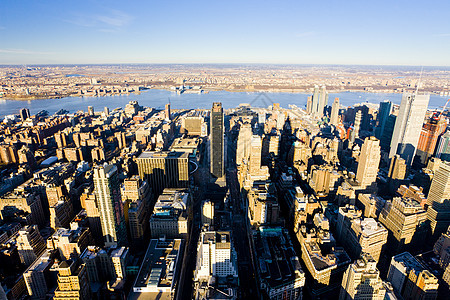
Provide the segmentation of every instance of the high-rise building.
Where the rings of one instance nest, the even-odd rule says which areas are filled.
[[[65,228],[58,228],[56,232],[52,236],[47,239],[47,249],[58,249],[61,259],[66,260],[73,259],[77,259],[86,248],[87,246],[92,244],[93,241],[90,232],[89,228],[78,227],[77,223],[72,223],[72,227],[70,230]]]
[[[220,102],[214,102],[211,110],[210,121],[210,160],[210,171],[213,176],[217,178],[222,178],[224,175],[224,117],[222,105]]]
[[[396,120],[391,142],[391,146],[389,154],[390,158],[397,154],[399,154],[405,160],[407,165],[411,165],[416,151],[422,127],[427,109],[430,96],[429,95],[422,95],[405,93],[403,94],[399,112]]]
[[[382,150],[388,152],[389,152],[393,133],[396,121],[397,116],[392,114],[390,114],[387,119],[385,124],[384,129],[381,135],[380,144]]]
[[[25,108],[21,109],[19,113],[20,113],[21,120],[24,121],[28,118],[30,117],[30,112],[28,108]]]
[[[189,153],[183,152],[153,151],[149,151],[147,152],[142,152],[140,156],[137,159],[138,170],[140,178],[146,181],[150,186],[155,195],[160,194],[164,188],[181,188],[188,187],[189,183]]]
[[[118,177],[118,171],[116,165],[109,165],[105,164],[105,165],[94,168],[94,181],[95,193],[98,205],[105,246],[110,246],[123,245],[127,243],[127,238],[126,227],[120,190],[120,183]]]
[[[339,108],[340,110],[339,98],[335,98],[334,102],[333,102],[331,110],[330,123],[332,125],[337,126],[339,122]]]
[[[148,230],[148,223],[150,212],[149,210],[151,205],[151,190],[147,182],[142,180],[138,176],[134,176],[131,178],[125,179],[121,189],[122,200],[124,204],[125,218],[127,222],[130,235],[129,237],[131,242],[135,244],[142,242],[144,235]]]
[[[447,120],[438,116],[432,116],[423,126],[422,130],[421,130],[417,148],[417,155],[419,160],[422,165],[425,165],[430,157],[434,154],[437,142],[440,135],[445,131],[447,127]]]
[[[257,135],[253,135],[251,138],[250,147],[249,171],[251,175],[259,175],[259,174],[261,170],[261,160],[262,146],[262,142],[261,137]]]
[[[187,189],[172,189],[166,188],[160,196],[155,204],[153,212],[150,218],[150,231],[152,238],[158,238],[165,235],[168,238],[187,238],[189,225],[188,214],[188,208],[190,204],[190,195]]]
[[[355,113],[355,120],[352,132],[351,133],[351,139],[350,137],[351,142],[355,142],[355,140],[359,138],[359,134],[361,127],[362,116],[362,112],[363,111],[359,110]]]
[[[436,171],[432,180],[427,200],[428,208],[427,212],[431,227],[431,229],[434,239],[437,239],[440,235],[446,231],[450,223],[450,162],[441,162],[438,170]]]
[[[380,274],[376,267],[376,261],[372,258],[370,254],[363,253],[360,259],[358,259],[352,264],[348,268],[343,277],[339,300],[359,300],[372,299],[381,300],[385,299],[386,290],[380,277]]]
[[[226,276],[238,277],[237,261],[237,257],[231,238],[231,233],[228,231],[207,231],[202,233],[201,231],[197,248],[197,259],[196,268],[194,274],[194,280],[198,281],[203,279],[209,281],[212,276],[225,278]]]
[[[280,212],[279,204],[276,198],[273,194],[273,191],[271,191],[274,187],[268,184],[255,185],[248,193],[248,206],[249,204],[248,212],[251,226],[258,226],[264,224],[275,224],[279,222],[279,218]]]
[[[94,107],[92,106],[88,106],[88,115],[90,116],[94,116]]]
[[[392,180],[401,180],[405,179],[406,175],[406,163],[404,159],[399,156],[401,155],[395,154],[391,159],[388,175],[388,177]]]
[[[314,117],[319,118],[319,119],[323,117],[325,105],[328,103],[328,94],[326,90],[326,86],[322,86],[322,87],[315,86],[314,91],[314,93],[312,97],[312,113]]]
[[[236,160],[236,164],[240,165],[241,164],[242,164],[244,160],[248,160],[250,156],[250,152],[252,133],[252,129],[250,124],[243,124],[239,132],[237,143]]]
[[[66,300],[73,299],[84,300],[91,299],[90,294],[90,290],[87,272],[84,264],[80,264],[79,260],[72,261],[71,259],[67,261],[63,261],[59,264],[57,268],[58,272],[58,286],[55,292],[54,300]]]
[[[100,218],[99,206],[95,195],[93,192],[92,188],[86,188],[82,195],[81,194],[80,200],[82,208],[86,211],[86,214],[90,230],[94,239],[95,243],[100,245],[103,244],[103,236]]]
[[[450,161],[450,131],[447,131],[440,137],[438,146],[436,150],[436,157],[441,159],[442,160],[446,161]]]
[[[214,224],[214,204],[211,200],[207,200],[202,203],[202,213],[201,217],[202,223],[203,225],[208,224],[209,226],[213,226]]]
[[[424,239],[427,231],[426,222],[427,215],[425,211],[415,199],[395,197],[392,202],[388,201],[387,202],[379,217],[379,221],[389,230],[388,245],[388,250],[392,252],[397,253],[404,250],[405,247],[420,246]]]
[[[36,225],[28,225],[19,230],[18,235],[16,240],[18,252],[21,262],[27,266],[31,265],[43,252],[46,248],[46,245]]]
[[[387,279],[392,285],[394,291],[404,299],[436,299],[439,285],[436,277],[413,257],[409,252],[405,252],[392,257]]]
[[[312,112],[312,96],[308,96],[307,100],[306,111],[307,114],[311,114]]]
[[[379,140],[374,137],[369,137],[365,139],[365,140],[360,153],[356,178],[362,188],[368,187],[375,183],[376,181],[380,159],[381,158]]]
[[[51,257],[51,253],[49,250],[45,250],[24,272],[23,275],[27,290],[29,296],[33,299],[45,299],[48,291],[47,279],[50,275],[50,269],[53,265],[53,260]]]
[[[382,102],[381,101],[377,115],[375,133],[375,137],[381,140],[387,121],[392,110],[392,104],[393,103],[388,100],[386,100]]]
[[[165,105],[165,120],[171,120],[171,116],[170,103],[169,103]]]

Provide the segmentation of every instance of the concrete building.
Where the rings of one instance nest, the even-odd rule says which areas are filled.
[[[170,152],[166,151],[156,152],[151,152],[142,152],[137,161],[139,176],[149,184],[155,195],[159,195],[163,190],[165,188],[184,188],[189,186],[189,154],[185,152]]]
[[[418,160],[422,165],[426,165],[430,157],[434,155],[439,136],[441,136],[445,131],[447,127],[447,120],[437,115],[433,115],[423,126],[420,135],[417,147],[417,152]]]
[[[53,260],[51,257],[51,253],[49,250],[45,250],[24,272],[23,275],[25,282],[28,294],[32,299],[37,299],[42,300],[47,299],[48,285],[50,274],[50,269],[53,264]]]
[[[109,165],[105,164],[105,165],[94,168],[94,189],[98,205],[103,236],[105,244],[107,247],[127,244],[127,237],[126,226],[124,217],[123,204],[121,198],[120,185],[117,168],[115,165]]]
[[[204,225],[206,224],[211,227],[212,226],[214,226],[214,203],[210,200],[205,200],[202,204],[202,213],[201,217],[202,225]]]
[[[131,178],[125,179],[121,189],[122,200],[124,204],[125,218],[128,228],[130,241],[134,244],[142,242],[145,234],[148,230],[148,222],[150,214],[151,200],[151,189],[146,181],[141,180],[138,175]]]
[[[16,239],[18,252],[21,262],[22,263],[27,266],[31,265],[44,251],[46,249],[46,245],[44,240],[41,235],[36,225],[27,225],[18,231],[18,235]]]
[[[188,235],[189,222],[188,217],[188,210],[190,203],[190,193],[185,189],[168,189],[167,187],[159,197],[154,207],[153,213],[150,218],[150,231],[152,238],[158,238],[162,236],[169,238],[182,238],[186,239]]]
[[[305,275],[301,267],[299,259],[296,254],[291,241],[287,230],[280,227],[260,227],[258,231],[253,231],[253,242],[255,246],[255,257],[257,261],[258,281],[263,288],[263,292],[268,299],[288,299],[293,300],[302,298],[302,290],[305,283]]]
[[[405,252],[392,257],[387,279],[391,283],[396,294],[406,299],[437,299],[437,294],[439,285],[438,280],[430,271],[426,269],[408,252]]]
[[[385,206],[379,217],[379,221],[389,230],[388,249],[394,252],[402,251],[409,247],[418,246],[423,242],[426,232],[426,228],[425,224],[427,216],[426,212],[415,199],[395,197],[392,201],[387,201]]]
[[[87,246],[93,243],[92,237],[90,233],[90,229],[86,228],[78,227],[78,223],[73,223],[71,229],[62,228],[58,228],[56,232],[51,236],[47,240],[47,249],[58,249],[62,260],[66,260],[73,259],[75,260],[83,253]]]
[[[240,165],[241,164],[243,163],[244,159],[248,160],[250,156],[251,147],[252,133],[252,129],[250,124],[243,124],[240,129],[239,132],[237,143],[236,160],[236,164]]]
[[[213,176],[217,178],[222,178],[224,175],[224,117],[222,105],[220,102],[214,102],[211,110],[210,119],[210,171]]]
[[[380,158],[381,158],[379,140],[374,137],[367,137],[364,142],[359,158],[356,179],[362,188],[372,187],[376,182],[377,174],[378,174]]]
[[[406,165],[406,161],[397,154],[391,158],[391,160],[388,175],[389,179],[394,180],[401,180],[405,179],[406,175],[407,166]]]
[[[40,196],[34,193],[22,192],[21,191],[17,192],[14,191],[4,195],[0,199],[0,217],[4,220],[10,218],[23,218],[26,223],[30,225],[34,225],[45,226],[46,220],[44,213]]]
[[[399,154],[405,160],[407,165],[411,165],[415,155],[422,127],[427,109],[430,96],[428,95],[423,95],[404,93],[402,99],[399,112],[396,120],[391,142],[391,145],[389,153],[390,158],[397,154]]]
[[[269,184],[262,184],[254,186],[247,194],[248,202],[248,212],[249,216],[250,224],[257,227],[264,224],[276,224],[279,222],[280,214],[280,208],[274,191],[274,187]]]
[[[209,281],[211,277],[224,277],[231,276],[236,278],[238,277],[237,260],[237,256],[231,238],[231,233],[228,231],[207,231],[202,233],[201,231],[197,248],[197,257],[196,268],[194,274],[194,281],[203,281],[201,280]]]
[[[335,98],[335,99],[332,105],[330,119],[330,124],[336,126],[339,124],[339,108],[340,110],[339,98]]]
[[[376,261],[372,258],[370,254],[362,253],[360,259],[358,259],[352,264],[348,268],[344,274],[339,299],[342,300],[362,300],[369,299],[384,300],[385,298],[386,290],[380,277],[379,272],[376,267]]]
[[[162,299],[174,299],[175,293],[179,283],[179,279],[182,265],[185,245],[185,241],[180,239],[151,239],[138,274],[133,287],[133,292],[136,296],[149,297],[149,299],[155,299],[159,297]]]
[[[427,215],[430,222],[432,234],[435,240],[443,233],[446,231],[450,223],[450,162],[441,162],[438,169],[435,173],[431,183],[427,202],[428,206]]]
[[[82,300],[86,300],[91,299],[89,283],[88,279],[85,265],[77,261],[67,260],[60,263],[57,268],[58,272],[58,286],[55,292],[54,300],[75,299]]]

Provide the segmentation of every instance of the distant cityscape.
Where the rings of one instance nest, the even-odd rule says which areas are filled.
[[[449,84],[450,68],[428,67],[356,66],[308,65],[167,65],[125,65],[53,65],[31,66],[0,66],[0,97],[6,99],[26,100],[35,99],[61,98],[71,96],[80,97],[101,96],[137,93],[147,89],[166,89],[182,93],[203,93],[220,90],[242,92],[274,92],[307,93],[312,92],[317,81],[326,86],[330,92],[350,91],[384,93],[401,93],[414,90],[419,84],[422,91],[443,96],[450,96],[450,88]]]
[[[85,112],[68,113],[61,101],[61,111],[52,115],[42,112],[32,115],[27,107],[5,117],[0,125],[0,299],[348,299],[450,299],[450,138],[447,106],[429,110],[430,94],[448,95],[448,70],[418,71],[366,68],[372,75],[359,71],[349,76],[353,67],[282,67],[268,70],[264,67],[211,66],[196,74],[197,66],[184,66],[177,71],[169,66],[94,66],[1,67],[1,88],[4,98],[20,99],[106,93],[138,92],[148,88],[173,89],[183,93],[189,90],[296,90],[310,93],[305,108],[294,105],[283,107],[274,102],[264,109],[247,103],[225,110],[220,98],[207,109],[172,109],[169,102],[163,108],[143,107],[133,99],[123,108],[96,110],[90,105]],[[402,92],[400,106],[387,100],[375,105],[362,103],[347,107],[337,98],[329,100],[329,92],[340,89]]]

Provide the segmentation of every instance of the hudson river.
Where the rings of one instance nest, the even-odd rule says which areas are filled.
[[[124,107],[129,101],[136,100],[142,106],[158,108],[164,108],[164,105],[170,101],[172,109],[182,109],[211,108],[212,103],[218,101],[223,103],[224,108],[232,108],[237,106],[241,103],[248,103],[256,107],[266,107],[274,103],[280,103],[281,107],[287,108],[289,104],[294,104],[301,108],[305,108],[307,97],[312,94],[288,93],[278,93],[238,92],[215,91],[204,94],[184,94],[178,95],[173,91],[151,89],[137,94],[97,97],[69,97],[58,99],[48,99],[24,101],[8,100],[0,99],[0,117],[11,114],[17,114],[21,108],[29,108],[31,114],[35,114],[42,110],[46,110],[51,114],[61,109],[68,110],[71,114],[79,110],[87,111],[88,106],[93,106],[96,111],[103,110],[105,106],[112,110],[119,107]],[[346,106],[350,106],[359,103],[367,102],[377,104],[384,100],[389,100],[396,104],[400,104],[402,94],[373,93],[353,92],[329,93],[329,105],[331,105],[335,97],[339,97],[341,105]],[[430,96],[429,108],[437,108],[444,105],[448,97],[442,97],[435,95]]]

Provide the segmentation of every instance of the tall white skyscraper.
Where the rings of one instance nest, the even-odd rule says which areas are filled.
[[[428,95],[420,95],[408,93],[404,93],[402,99],[399,112],[396,121],[392,137],[389,158],[392,158],[395,154],[399,154],[401,158],[405,159],[407,165],[411,165],[415,154],[424,120],[428,105],[430,96]]]
[[[340,106],[339,102],[339,98],[335,98],[335,99],[332,105],[330,120],[330,124],[337,126],[339,121],[339,110]]]
[[[328,101],[328,94],[325,86],[320,87],[320,88],[316,85],[314,89],[314,93],[312,97],[312,114],[313,116],[318,118],[322,118],[323,114],[324,108]]]
[[[118,173],[116,165],[105,165],[94,168],[94,180],[95,194],[97,198],[99,209],[101,225],[105,244],[106,247],[110,246],[125,245],[127,241],[126,225],[124,220],[123,205],[121,199],[120,183],[118,179]]]
[[[236,164],[241,165],[244,159],[248,161],[250,154],[251,141],[252,133],[251,125],[249,124],[243,124],[241,128],[240,129],[238,138],[237,142],[236,163]]]
[[[380,153],[381,149],[379,144],[379,140],[372,136],[365,139],[364,143],[361,149],[361,152],[359,158],[357,173],[356,178],[362,187],[367,187],[375,183],[377,177],[381,155]]]

